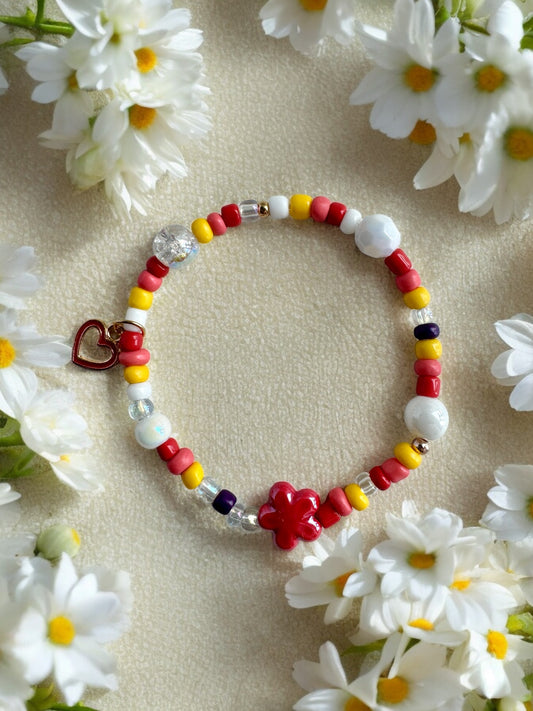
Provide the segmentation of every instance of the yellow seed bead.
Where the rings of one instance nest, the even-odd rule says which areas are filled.
[[[148,366],[144,365],[139,365],[135,366],[128,366],[124,368],[124,377],[126,381],[130,384],[136,383],[145,382],[149,379],[149,370]]]
[[[367,508],[369,504],[369,501],[367,496],[357,484],[353,483],[345,487],[344,491],[349,502],[354,509],[359,510],[363,510]]]
[[[417,359],[439,359],[442,354],[442,344],[439,339],[424,339],[416,342],[415,347],[415,354]]]
[[[429,303],[431,298],[427,288],[420,286],[415,289],[404,294],[403,298],[405,303],[410,309],[419,310],[425,308]]]
[[[197,488],[202,481],[204,477],[203,467],[199,462],[195,461],[182,473],[181,478],[183,483],[187,489],[193,489]]]
[[[198,241],[203,244],[209,243],[213,237],[213,231],[209,223],[206,219],[202,218],[197,218],[192,222],[191,226],[191,230],[194,235]]]
[[[137,286],[136,286],[131,289],[128,302],[128,306],[142,310],[148,310],[152,306],[153,298],[153,293]]]
[[[422,455],[413,448],[409,442],[401,442],[394,447],[394,455],[398,461],[408,469],[415,469],[422,463]]]
[[[296,220],[307,220],[310,216],[310,211],[312,200],[311,196],[303,194],[296,194],[291,196],[289,203],[289,213],[292,218]]]

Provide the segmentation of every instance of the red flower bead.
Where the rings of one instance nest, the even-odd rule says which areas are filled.
[[[258,513],[258,521],[261,527],[274,532],[274,540],[277,546],[285,550],[290,550],[296,546],[299,539],[310,541],[316,540],[320,535],[322,527],[315,515],[320,505],[320,497],[316,492],[310,489],[295,490],[291,484],[286,482],[276,482],[270,489],[268,502],[262,505]]]

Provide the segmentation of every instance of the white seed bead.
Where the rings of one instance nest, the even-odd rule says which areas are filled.
[[[132,307],[128,307],[125,318],[126,321],[133,321],[141,326],[145,326],[147,319],[149,309],[145,310]],[[126,328],[128,324],[125,325],[126,330],[138,330],[134,326],[130,328]]]
[[[289,199],[285,196],[278,195],[269,198],[268,200],[270,217],[274,219],[283,219],[288,218],[289,214]]]
[[[436,398],[432,398],[423,396],[416,396],[407,403],[404,413],[404,417],[405,423],[409,431],[415,436],[424,438],[429,441],[434,441],[440,439],[446,432],[449,422],[449,418],[447,410],[443,403]]]
[[[129,400],[134,401],[144,399],[150,399],[152,394],[152,387],[148,380],[144,382],[134,383],[129,385],[127,388],[127,393]]]
[[[362,215],[357,209],[349,208],[346,212],[341,222],[339,227],[342,232],[347,235],[355,233],[356,226],[362,219]]]
[[[391,218],[385,215],[375,214],[364,218],[357,225],[355,229],[355,242],[360,251],[368,256],[376,258],[386,258],[399,247],[401,240],[400,233]]]
[[[155,449],[164,442],[171,436],[172,428],[171,424],[168,418],[161,413],[155,412],[151,416],[140,421],[135,428],[135,436],[137,441],[143,448],[150,449]]]

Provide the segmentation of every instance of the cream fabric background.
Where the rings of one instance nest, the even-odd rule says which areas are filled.
[[[503,462],[533,463],[533,415],[514,413],[508,405],[509,391],[494,383],[488,370],[494,357],[504,349],[492,326],[495,320],[532,309],[530,273],[533,258],[529,224],[494,225],[492,218],[480,219],[458,214],[455,183],[417,194],[411,183],[428,150],[371,131],[367,108],[349,107],[348,96],[370,66],[357,42],[345,50],[329,42],[325,55],[313,60],[299,55],[287,42],[264,37],[258,18],[262,0],[197,0],[192,5],[193,25],[205,31],[204,53],[214,127],[204,146],[184,150],[191,175],[184,181],[163,180],[147,217],[121,223],[114,218],[100,190],[75,194],[64,171],[64,155],[40,147],[36,135],[48,127],[52,108],[30,102],[32,83],[13,59],[8,69],[13,84],[0,103],[2,156],[0,218],[3,240],[35,246],[46,287],[32,302],[30,314],[42,332],[73,336],[79,325],[90,316],[111,320],[123,317],[128,292],[150,251],[151,234],[164,224],[190,221],[232,201],[298,192],[325,194],[368,213],[385,212],[393,217],[405,238],[403,244],[431,292],[444,346],[443,398],[452,416],[449,430],[409,480],[372,499],[370,509],[349,522],[360,526],[369,546],[381,536],[386,511],[399,512],[403,498],[412,498],[423,511],[435,506],[450,507],[473,525],[483,512],[494,469]],[[169,277],[150,316],[147,343],[153,354],[152,380],[156,405],[173,419],[181,445],[191,447],[208,473],[250,503],[260,503],[273,481],[282,479],[323,492],[390,456],[394,445],[406,436],[402,413],[416,382],[411,370],[413,340],[400,299],[384,265],[358,254],[351,239],[320,225],[266,222],[231,232],[207,246],[189,272]],[[343,647],[354,620],[326,629],[320,610],[295,611],[284,601],[283,584],[299,569],[304,546],[289,554],[273,549],[269,534],[238,536],[167,473],[155,454],[136,447],[120,372],[90,374],[72,366],[43,376],[48,387],[64,386],[76,392],[78,407],[88,419],[98,465],[108,478],[103,495],[78,496],[49,476],[22,483],[22,530],[60,521],[74,524],[83,537],[82,563],[102,562],[131,572],[135,601],[131,630],[116,647],[121,687],[117,693],[87,695],[86,700],[103,711],[253,709],[260,711],[288,710],[303,693],[291,679],[291,665],[299,658],[317,659],[319,644],[330,638]],[[358,18],[371,24],[388,26],[393,3],[358,0]],[[14,3],[0,2],[6,12]]]

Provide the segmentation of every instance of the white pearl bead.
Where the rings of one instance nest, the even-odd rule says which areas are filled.
[[[400,233],[391,218],[385,215],[376,214],[366,217],[358,223],[355,229],[355,242],[360,251],[368,256],[378,258],[386,258],[399,247],[401,240]]]
[[[339,226],[340,230],[345,234],[354,234],[357,224],[363,219],[361,214],[357,209],[349,208],[346,212]]]
[[[148,311],[150,310],[145,310],[132,307],[128,307],[125,318],[126,321],[131,321],[141,326],[145,326],[147,319]]]
[[[161,413],[155,412],[151,416],[139,421],[135,428],[135,436],[138,443],[143,447],[147,449],[154,449],[167,440],[171,435],[172,427],[170,422],[166,416]]]
[[[151,398],[152,392],[152,387],[148,380],[144,382],[135,383],[128,385],[127,392],[128,398],[132,401],[147,399]]]
[[[434,441],[440,439],[446,432],[449,422],[449,418],[447,410],[443,403],[436,398],[432,398],[423,396],[416,396],[408,402],[404,412],[404,420],[408,429],[413,435],[424,438],[429,441]]]
[[[270,217],[274,219],[283,219],[288,218],[289,214],[289,199],[285,196],[277,195],[279,196],[273,196],[268,199]]]

